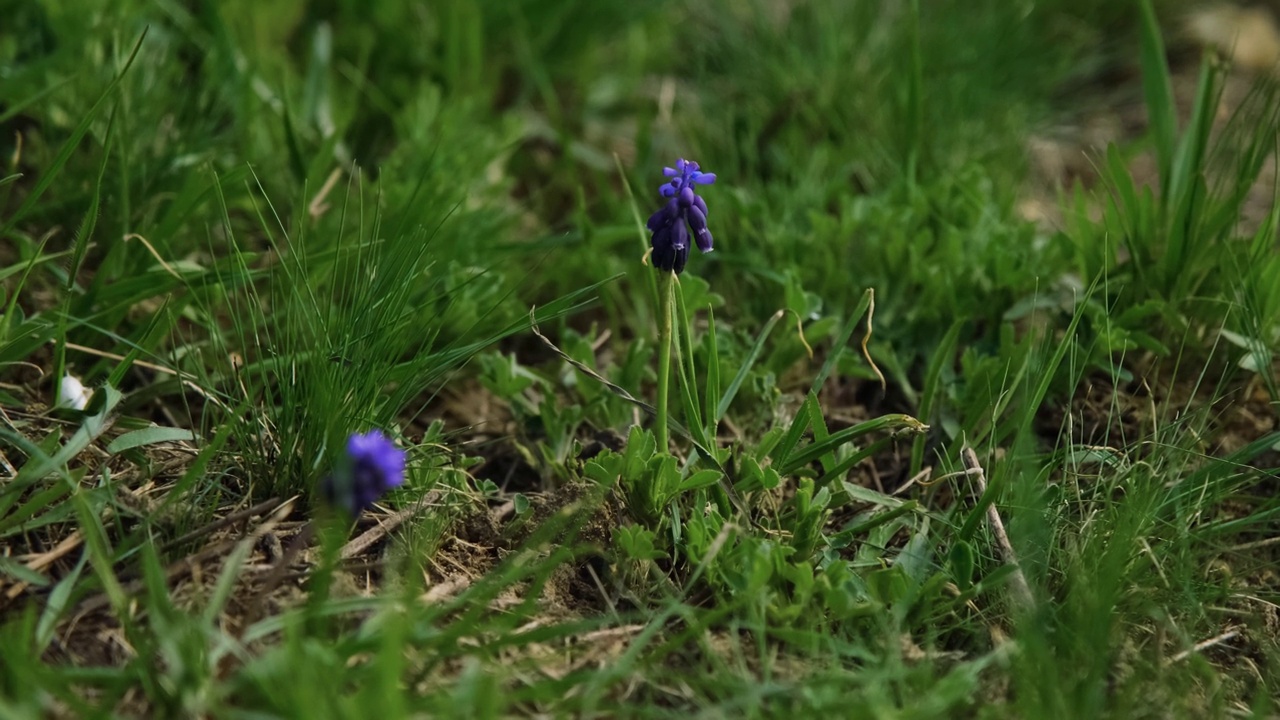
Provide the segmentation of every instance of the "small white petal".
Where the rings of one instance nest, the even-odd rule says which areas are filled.
[[[92,393],[83,385],[79,379],[70,374],[62,378],[60,385],[60,394],[59,406],[72,408],[76,410],[83,410],[87,407]]]

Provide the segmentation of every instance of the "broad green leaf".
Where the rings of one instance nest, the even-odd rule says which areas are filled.
[[[144,446],[165,442],[194,441],[197,437],[192,431],[180,428],[164,427],[149,427],[122,434],[107,445],[107,451],[114,454]]]
[[[680,484],[680,492],[687,492],[712,486],[716,484],[722,476],[719,471],[710,469],[705,469],[693,473],[684,479]]]

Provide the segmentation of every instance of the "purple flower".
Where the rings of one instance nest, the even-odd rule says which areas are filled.
[[[651,244],[653,264],[660,270],[679,274],[687,263],[690,235],[702,253],[711,252],[713,248],[712,236],[707,227],[707,207],[703,199],[696,194],[695,186],[713,184],[716,179],[715,173],[701,173],[698,163],[679,159],[675,168],[666,167],[663,174],[672,179],[660,187],[661,194],[670,199],[666,205],[649,218],[647,225],[652,234]]]
[[[395,446],[393,442],[379,430],[373,430],[367,433],[351,435],[347,443],[346,452],[338,461],[332,473],[321,481],[321,492],[327,501],[355,516],[370,506],[384,493],[403,484],[405,473],[405,452]]]

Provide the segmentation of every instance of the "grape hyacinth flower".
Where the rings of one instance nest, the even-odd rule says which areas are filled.
[[[666,272],[681,273],[687,263],[690,235],[702,253],[712,252],[712,236],[707,227],[707,207],[704,200],[696,194],[695,186],[713,184],[716,179],[715,174],[701,172],[698,163],[680,158],[674,168],[666,167],[663,174],[672,179],[663,184],[659,192],[670,199],[667,204],[649,218],[647,225],[652,234],[651,255],[655,267]]]
[[[329,503],[346,511],[353,517],[369,507],[384,493],[403,484],[405,475],[405,452],[395,446],[391,439],[378,430],[373,430],[367,433],[350,435],[345,454],[340,458],[333,472],[322,480],[320,489],[322,494]]]

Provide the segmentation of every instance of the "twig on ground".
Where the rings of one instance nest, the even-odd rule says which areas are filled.
[[[307,208],[309,216],[314,220],[318,220],[329,208],[326,199],[342,175],[342,168],[334,168],[328,176],[320,189],[309,203]]]
[[[83,537],[81,531],[77,530],[65,538],[51,550],[37,556],[26,565],[27,569],[37,573],[72,551],[82,543]],[[24,592],[30,585],[25,582],[17,582],[6,591],[6,601],[12,601]]]
[[[248,609],[243,627],[248,627],[262,617],[266,600],[287,577],[289,568],[310,543],[316,532],[315,520],[305,523],[293,538],[267,574],[257,592],[257,597]]]
[[[1224,643],[1238,636],[1240,631],[1236,628],[1231,628],[1216,636],[1198,643],[1186,650],[1179,652],[1168,659],[1165,664],[1170,665],[1185,660],[1194,654],[1200,653],[1207,649]]]
[[[889,495],[894,496],[900,495],[913,485],[918,483],[923,486],[927,486],[933,484],[930,480],[932,469],[931,467],[926,467],[892,491]]]
[[[171,583],[180,577],[190,573],[194,567],[206,561],[227,554],[238,542],[234,540],[226,540],[211,545],[192,555],[181,559],[168,566],[164,572],[166,582]],[[77,606],[71,625],[76,624],[81,617],[110,605],[110,597],[105,593],[100,593],[86,599]],[[126,594],[131,595],[141,592],[145,587],[145,579],[140,578],[128,581],[122,584]]]
[[[350,541],[342,547],[339,557],[343,561],[348,560],[362,553],[405,521],[418,513],[425,507],[435,502],[439,496],[438,491],[432,491],[413,506],[392,514],[383,519],[379,520],[378,524]]]
[[[295,496],[283,502],[278,498],[272,498],[245,509],[230,514],[165,543],[161,549],[165,551],[221,529],[242,520],[246,520],[252,517],[269,513],[274,514],[278,509],[294,502],[299,496]]]
[[[278,525],[292,510],[292,498],[280,505],[251,531],[246,533],[239,539],[230,539],[216,542],[191,555],[180,559],[167,566],[164,572],[167,583],[172,583],[182,576],[192,573],[204,562],[227,554],[242,542],[255,542],[265,534],[275,529]],[[76,619],[108,605],[110,601],[107,593],[101,593],[85,600],[77,606]],[[124,588],[129,595],[137,593],[145,588],[145,578],[137,578],[124,583]],[[238,519],[266,513],[251,513],[240,511]],[[268,503],[263,503],[249,510],[259,508]],[[130,577],[122,574],[121,579]]]
[[[1003,560],[1014,568],[1011,580],[1015,602],[1023,609],[1031,609],[1034,604],[1034,599],[1024,574],[1018,563],[1016,555],[994,502],[987,506],[987,518]],[[973,449],[966,446],[962,451],[962,459],[967,472],[977,487],[979,499],[986,494],[987,488],[985,473]]]

